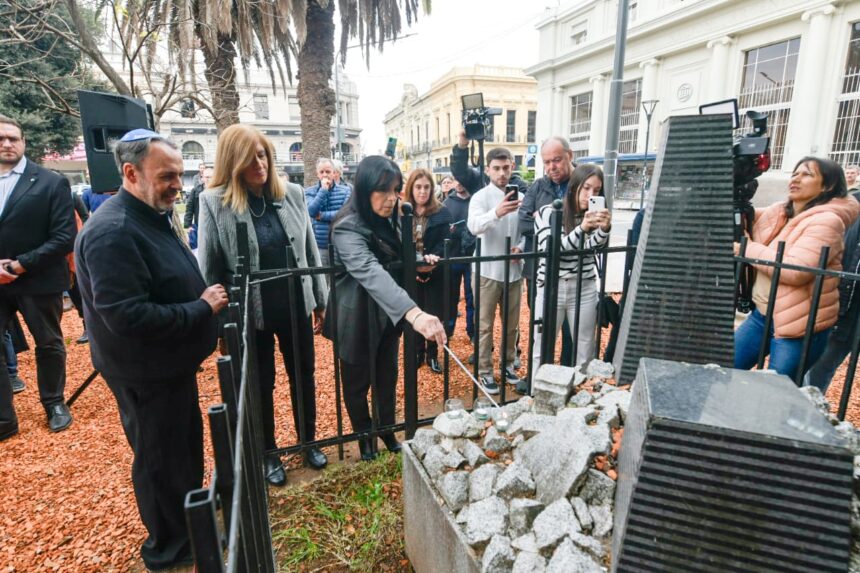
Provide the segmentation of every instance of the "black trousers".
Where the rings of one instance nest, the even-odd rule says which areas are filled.
[[[256,338],[257,350],[258,377],[260,386],[261,404],[264,434],[264,444],[266,449],[274,449],[276,445],[274,425],[275,350],[275,337],[278,341],[278,347],[285,363],[290,386],[290,394],[294,425],[298,438],[302,438],[300,431],[299,403],[297,391],[297,382],[301,387],[304,424],[304,441],[315,440],[316,410],[314,373],[315,369],[314,335],[310,316],[303,316],[303,312],[297,312],[298,322],[298,339],[294,345],[290,325],[274,330],[258,330]]]
[[[393,424],[395,420],[396,385],[398,373],[398,356],[400,333],[393,329],[389,332],[384,333],[373,359],[376,372],[376,400],[378,411],[378,422],[380,426]],[[371,387],[371,363],[359,364],[351,364],[341,361],[345,405],[354,431],[359,432],[371,430],[372,422],[367,400],[368,392]]]
[[[20,312],[35,341],[35,354],[38,384],[41,402],[46,409],[50,406],[64,402],[64,392],[66,377],[66,352],[60,323],[63,301],[62,293],[44,295],[0,295],[0,325],[6,325],[16,312]],[[0,423],[16,423],[17,419],[13,404],[13,394],[6,366],[5,354],[0,351]]]
[[[146,566],[151,569],[161,569],[191,557],[191,549],[184,511],[184,499],[189,490],[201,488],[203,479],[203,426],[199,407],[196,373],[154,383],[134,385],[107,378],[107,383],[116,398],[125,434],[134,454],[132,469],[132,481],[141,519],[149,534],[141,548],[141,555]]]

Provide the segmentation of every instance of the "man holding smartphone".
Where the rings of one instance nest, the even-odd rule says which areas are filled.
[[[515,186],[509,186],[513,165],[513,157],[507,148],[494,148],[488,152],[486,170],[491,182],[473,196],[469,206],[467,226],[471,233],[482,238],[482,256],[496,256],[505,254],[506,238],[511,237],[511,253],[521,253],[523,246],[518,228],[517,212],[521,205],[522,195]],[[509,272],[510,283],[507,309],[502,307],[505,282],[505,263],[501,261],[481,263],[481,275],[474,277],[476,288],[480,288],[480,297],[478,335],[478,372],[485,390],[490,393],[498,393],[499,389],[494,379],[492,359],[494,321],[497,305],[507,320],[507,347],[505,353],[506,363],[500,366],[505,382],[516,385],[520,380],[513,367],[518,329],[522,286],[521,262],[511,262]]]
[[[70,287],[70,276],[66,255],[72,250],[76,232],[73,203],[68,179],[28,161],[25,156],[26,142],[21,125],[13,119],[0,115],[0,326],[5,327],[16,312],[20,312],[35,342],[36,365],[40,399],[47,415],[49,429],[55,433],[71,426],[72,418],[64,399],[66,354],[61,325],[63,302],[62,292]],[[18,432],[18,421],[13,404],[13,391],[6,366],[5,353],[0,352],[0,441],[9,438]]]

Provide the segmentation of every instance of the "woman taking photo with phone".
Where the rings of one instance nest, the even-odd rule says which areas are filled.
[[[403,194],[406,201],[413,206],[413,222],[412,229],[416,253],[431,264],[418,266],[416,301],[421,308],[445,321],[449,320],[456,315],[457,298],[450,300],[449,315],[443,317],[444,295],[445,289],[441,269],[435,269],[434,265],[444,253],[444,240],[450,237],[450,226],[453,221],[449,210],[440,203],[433,191],[433,181],[431,173],[425,169],[415,169],[410,175],[405,185]],[[434,373],[442,373],[438,358],[438,347],[434,341],[420,338],[416,341],[417,363],[419,369],[426,358],[427,364]]]
[[[209,189],[200,195],[200,228],[198,258],[206,284],[236,285],[234,278],[238,256],[237,223],[245,223],[248,230],[251,271],[292,267],[306,268],[320,266],[318,250],[302,189],[296,185],[282,181],[276,172],[272,143],[258,129],[244,124],[237,124],[224,129],[218,140],[215,168]],[[264,446],[267,450],[276,449],[274,420],[275,338],[286,366],[289,379],[293,419],[297,436],[306,442],[315,440],[316,410],[314,372],[314,332],[320,331],[324,317],[327,289],[322,275],[305,276],[298,280],[295,299],[289,299],[286,280],[269,281],[252,287],[251,294],[253,300],[257,358],[262,409]],[[277,455],[268,455],[265,460],[266,478],[274,486],[286,484],[286,474]],[[326,456],[316,447],[305,450],[305,459],[312,468],[320,469],[327,464]],[[304,427],[300,428],[297,385],[301,385]],[[297,321],[298,340],[293,341],[291,320]],[[294,260],[287,261],[289,245]],[[296,365],[300,366],[300,380],[297,374]]]
[[[750,258],[775,261],[778,242],[785,241],[783,263],[817,268],[822,247],[830,246],[827,270],[841,271],[844,232],[857,217],[860,207],[855,199],[847,196],[847,186],[841,166],[829,159],[806,157],[797,162],[789,182],[788,199],[763,209],[756,209],[752,235],[747,245],[745,255]],[[815,274],[787,269],[781,269],[775,300],[769,300],[774,267],[754,264],[756,275],[752,291],[754,310],[735,332],[735,369],[750,369],[756,364],[763,338],[768,339],[769,368],[793,378],[797,377],[806,327],[811,309]],[[815,363],[825,349],[830,331],[837,320],[839,311],[838,277],[825,277],[806,365],[806,370]],[[773,304],[773,321],[768,333],[763,330],[769,304]]]
[[[577,313],[579,313],[579,325],[578,334],[570,333],[577,341],[576,366],[594,357],[595,332],[598,297],[595,255],[589,254],[582,257],[582,289],[579,308],[577,308],[577,277],[579,269],[579,255],[564,252],[579,249],[581,239],[584,249],[591,249],[608,243],[611,226],[611,213],[604,207],[597,205],[589,209],[589,198],[594,197],[603,198],[603,172],[597,165],[585,164],[577,167],[572,173],[567,191],[563,200],[563,211],[556,320],[556,335],[566,316],[570,329],[574,328]],[[535,218],[535,235],[538,249],[545,252],[551,232],[552,203],[541,208]],[[540,258],[536,281],[537,291],[534,311],[536,320],[542,319],[544,303],[546,276],[546,258]],[[535,335],[532,372],[536,372],[541,362],[540,352],[542,339],[541,327],[537,326]]]
[[[382,156],[369,156],[361,161],[356,171],[353,194],[333,221],[331,240],[335,250],[335,267],[339,269],[335,275],[333,289],[337,294],[336,318],[326,321],[323,332],[328,339],[337,338],[346,407],[354,433],[364,433],[372,428],[372,420],[368,407],[368,391],[375,382],[374,397],[377,406],[379,427],[394,424],[399,340],[405,324],[409,323],[418,334],[440,345],[447,343],[443,326],[439,319],[421,309],[402,288],[402,271],[384,266],[402,260],[400,223],[396,207],[403,182],[400,170],[394,162]],[[376,438],[361,438],[359,444],[362,460],[373,460],[376,456]],[[381,436],[389,451],[396,452],[402,448],[392,432]]]

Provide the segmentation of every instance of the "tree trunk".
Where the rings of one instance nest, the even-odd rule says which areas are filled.
[[[206,67],[204,73],[209,87],[215,123],[219,133],[229,126],[239,122],[239,96],[236,85],[236,73],[235,69],[236,49],[232,39],[228,35],[218,34],[218,47],[214,52],[208,49],[205,42],[200,42]]]
[[[308,36],[298,55],[298,82],[297,91],[301,114],[302,147],[304,166],[304,180],[305,186],[313,185],[317,180],[315,164],[318,158],[323,157],[331,158],[331,120],[335,113],[335,94],[329,85],[334,59],[334,2],[329,0],[327,9],[321,8],[316,0],[309,0],[307,4],[306,23]]]

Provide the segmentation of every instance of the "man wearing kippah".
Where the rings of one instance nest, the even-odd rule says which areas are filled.
[[[203,476],[203,437],[196,376],[200,364],[215,348],[217,327],[214,315],[227,306],[227,294],[221,285],[206,286],[195,258],[181,236],[181,223],[171,215],[181,188],[182,158],[174,143],[155,132],[140,129],[129,132],[116,144],[114,155],[123,180],[120,191],[92,216],[80,234],[75,249],[77,273],[89,334],[92,359],[116,398],[123,428],[134,454],[132,480],[140,516],[149,534],[140,551],[146,568],[157,571],[192,562],[192,555],[184,512],[184,499],[189,490],[201,488]]]

